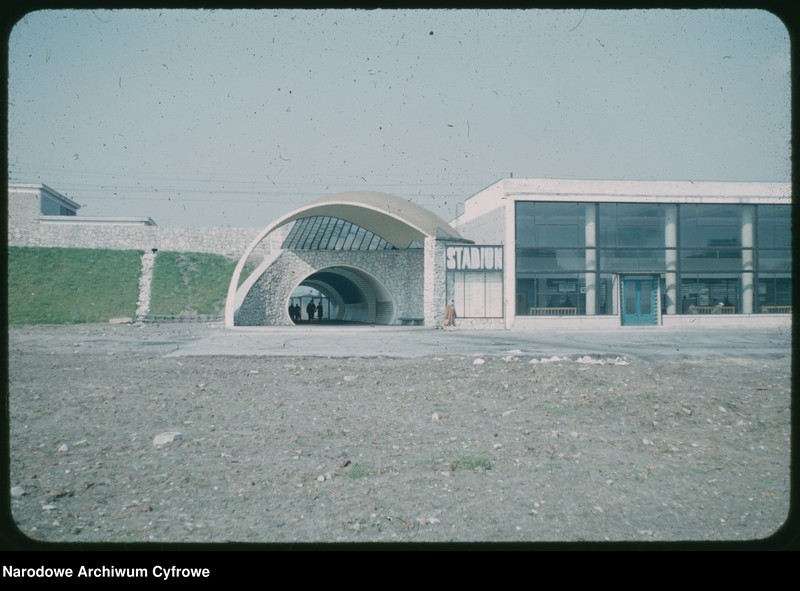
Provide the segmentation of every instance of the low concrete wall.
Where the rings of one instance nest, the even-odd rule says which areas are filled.
[[[660,325],[642,326],[622,326],[619,317],[615,315],[603,316],[572,316],[556,317],[518,316],[514,318],[512,328],[523,330],[576,330],[621,329],[631,330],[638,329],[656,329],[661,327],[681,329],[692,328],[744,328],[749,327],[766,328],[770,327],[791,329],[792,314],[725,314],[716,315],[662,315]]]
[[[702,315],[694,314],[688,315],[666,315],[662,317],[662,326],[669,328],[719,328],[726,327],[741,328],[745,327],[762,328],[786,328],[791,330],[792,314],[706,314]]]
[[[456,318],[456,330],[505,330],[505,320],[502,318]]]
[[[542,316],[518,316],[513,318],[512,329],[529,330],[533,331],[540,330],[576,330],[599,329],[613,329],[620,328],[620,320],[618,316],[613,315],[611,316],[566,316],[562,317]]]

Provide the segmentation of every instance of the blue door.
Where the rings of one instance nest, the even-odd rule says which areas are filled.
[[[658,298],[658,288],[659,284],[657,276],[623,276],[621,286],[622,284],[622,309],[621,320],[623,325],[630,326],[651,326],[657,324]]]

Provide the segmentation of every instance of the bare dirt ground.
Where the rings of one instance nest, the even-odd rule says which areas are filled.
[[[359,542],[752,541],[772,536],[787,519],[790,497],[790,352],[766,359],[647,361],[615,354],[553,358],[514,351],[504,355],[472,354],[396,358],[205,355],[169,356],[166,343],[203,326],[92,326],[15,328],[9,331],[10,503],[14,524],[27,539],[52,542],[225,542],[296,543]],[[125,350],[114,337],[146,334],[144,345]],[[156,435],[179,432],[168,444],[155,441]]]

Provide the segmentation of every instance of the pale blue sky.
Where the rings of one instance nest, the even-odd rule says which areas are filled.
[[[32,12],[15,26],[9,39],[9,180],[47,184],[83,205],[79,215],[149,215],[160,225],[262,226],[312,198],[346,190],[381,190],[413,200],[449,220],[456,214],[456,204],[513,171],[515,177],[607,179],[790,181],[790,48],[787,30],[778,18],[764,11],[392,10],[261,11],[74,10]]]

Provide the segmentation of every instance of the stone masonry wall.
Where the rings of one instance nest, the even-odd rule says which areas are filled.
[[[211,253],[233,258],[239,258],[259,232],[259,228],[229,228],[225,227],[195,228],[125,225],[58,222],[16,227],[9,222],[8,241],[9,246],[80,248],[148,251],[154,249],[166,251]],[[263,241],[259,246],[262,252],[268,252],[270,241]]]
[[[14,236],[23,236],[35,231],[38,226],[38,219],[40,215],[40,202],[38,193],[23,191],[8,194],[8,232],[9,244],[12,244],[12,229],[14,229]]]
[[[425,282],[424,305],[424,325],[433,327],[441,326],[444,319],[444,311],[446,304],[446,280],[445,255],[446,243],[435,238],[425,238],[424,275]]]
[[[395,299],[395,317],[423,317],[423,254],[421,250],[363,251],[335,251],[287,250],[282,253],[255,283],[237,312],[236,324],[243,326],[274,325],[288,325],[292,324],[287,312],[288,302],[294,288],[311,274],[326,267],[337,266],[355,267],[375,277]]]

